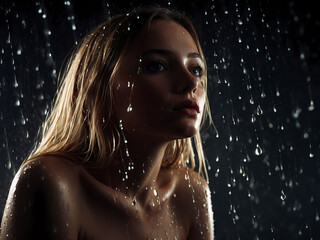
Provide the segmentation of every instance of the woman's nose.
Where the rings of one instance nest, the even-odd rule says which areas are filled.
[[[195,94],[199,86],[200,82],[200,78],[195,76],[186,68],[180,70],[178,75],[177,78],[179,79],[177,87],[177,93],[183,94],[186,93],[190,93]]]

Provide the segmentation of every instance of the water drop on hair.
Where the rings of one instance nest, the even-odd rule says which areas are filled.
[[[135,195],[132,201],[132,206],[135,206],[136,204],[136,197]]]

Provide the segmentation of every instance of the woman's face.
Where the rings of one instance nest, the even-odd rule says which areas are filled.
[[[162,140],[171,140],[194,136],[199,128],[203,113],[205,98],[205,90],[203,86],[204,76],[204,65],[194,40],[185,28],[173,21],[169,20],[157,20],[152,22],[149,28],[138,35],[128,49],[120,66],[120,68],[115,77],[114,87],[115,107],[115,115],[118,121],[122,120],[123,125],[129,134],[133,134],[137,137]]]

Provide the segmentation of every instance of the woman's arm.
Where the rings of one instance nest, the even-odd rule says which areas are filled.
[[[74,225],[71,219],[73,215],[68,205],[69,200],[68,193],[68,184],[65,177],[59,171],[59,167],[54,166],[54,163],[42,161],[36,161],[31,163],[27,163],[16,175],[12,183],[4,211],[1,227],[1,231],[0,240],[9,240],[13,239],[17,240],[36,239],[75,239]]]

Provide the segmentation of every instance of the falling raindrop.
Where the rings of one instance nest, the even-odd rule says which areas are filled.
[[[256,147],[255,151],[255,155],[259,156],[259,154],[260,156],[263,152],[259,144],[257,144]]]
[[[183,10],[196,20],[202,45],[208,66],[208,94],[212,115],[216,129],[204,130],[205,137],[204,150],[211,167],[209,173],[210,187],[215,198],[214,210],[217,239],[315,239],[320,220],[316,204],[319,200],[318,195],[312,191],[319,180],[319,127],[318,123],[319,109],[317,108],[319,87],[316,80],[319,79],[316,68],[319,57],[317,40],[314,36],[318,22],[318,17],[311,5],[302,5],[296,1],[278,3],[258,1],[247,1],[244,5],[239,1],[225,1],[215,0],[206,2],[198,9],[187,3],[182,6]],[[119,12],[110,2],[104,2],[95,13],[89,13],[94,7],[86,8],[85,22],[76,1],[65,0],[60,4],[36,1],[25,10],[22,4],[8,0],[2,12],[4,27],[0,28],[2,40],[0,46],[0,65],[4,70],[0,80],[0,134],[0,152],[5,159],[1,172],[1,196],[6,196],[15,165],[20,164],[33,144],[39,127],[50,108],[62,59],[90,28],[109,16],[110,12]],[[123,149],[123,161],[129,161],[127,166],[121,173],[121,178],[125,183],[135,167],[130,162],[128,149]],[[164,2],[169,7],[177,8],[177,1]],[[277,207],[274,200],[279,198],[279,191],[281,201]],[[274,219],[269,217],[270,208],[275,214]],[[124,146],[129,143],[125,137],[123,141]],[[127,102],[129,112],[133,107]],[[59,18],[55,18],[55,12],[59,12]],[[281,188],[273,187],[280,182]],[[138,74],[143,69],[138,66]],[[129,31],[135,30],[129,25]],[[0,201],[4,205],[5,197]],[[59,44],[63,38],[64,45]],[[185,176],[189,181],[190,175]]]
[[[256,110],[256,115],[258,115],[258,116],[263,114],[263,111],[260,105],[259,104]]]
[[[283,202],[286,198],[286,196],[283,190],[281,190],[281,194],[280,197]]]
[[[314,103],[311,99],[310,104],[308,107],[308,110],[311,111],[313,111],[315,107],[314,108]]]
[[[20,106],[20,100],[18,98],[15,103],[15,106],[18,106],[16,107]]]

